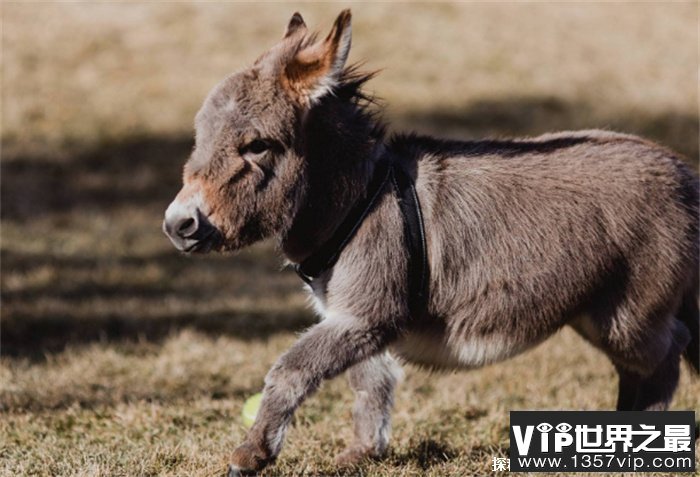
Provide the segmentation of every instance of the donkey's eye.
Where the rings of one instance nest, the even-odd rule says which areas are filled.
[[[269,142],[261,139],[256,139],[247,144],[240,148],[240,155],[251,154],[257,155],[269,150],[270,146]]]

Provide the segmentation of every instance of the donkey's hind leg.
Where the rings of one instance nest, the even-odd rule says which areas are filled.
[[[610,355],[611,359],[616,365],[620,379],[617,410],[667,410],[679,382],[679,370],[681,356],[690,339],[690,335],[685,325],[676,319],[672,319],[668,322],[669,328],[666,334],[669,338],[666,342],[666,353],[662,354],[663,358],[651,367],[648,361],[642,365],[630,369],[629,362],[619,361],[619,355]],[[650,346],[651,350],[659,347]],[[665,335],[660,331],[659,336]]]
[[[619,366],[607,347],[604,343],[604,334],[601,330],[599,324],[588,315],[580,315],[568,323],[578,334],[591,344],[606,354],[615,365],[616,370],[618,374],[618,392],[616,410],[621,411],[628,411],[633,409],[636,399],[638,387],[641,379],[637,373],[628,371],[624,366]]]
[[[619,379],[618,384],[618,395],[616,409],[618,411],[629,411],[633,410],[637,396],[638,389],[640,381],[640,377],[635,373],[630,372],[617,366],[616,367]]]
[[[369,457],[381,457],[387,449],[391,427],[391,412],[393,405],[394,388],[402,373],[401,368],[388,352],[385,352],[355,365],[347,371],[350,385],[356,396],[353,409],[354,431],[354,442],[336,457],[336,462],[341,465],[354,465]]]
[[[650,375],[641,378],[637,388],[636,398],[632,410],[667,410],[679,381],[679,371],[681,356],[690,339],[690,335],[685,325],[674,319],[673,339],[670,344],[668,352],[663,360]]]
[[[680,356],[690,340],[690,335],[686,326],[675,318],[669,317],[654,329],[648,328],[645,333],[633,334],[634,339],[614,339],[602,329],[609,329],[610,321],[602,328],[587,316],[569,323],[577,332],[607,355],[615,366],[619,377],[619,386],[616,410],[662,410],[667,409],[678,384],[679,376]],[[613,319],[620,319],[619,315]]]

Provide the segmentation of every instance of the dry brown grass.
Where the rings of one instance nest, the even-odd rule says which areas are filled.
[[[366,60],[369,68],[384,70],[371,86],[390,104],[390,116],[403,126],[470,136],[485,134],[536,133],[552,128],[609,126],[653,136],[693,158],[697,158],[697,6],[692,2],[673,4],[548,4],[522,5],[507,3],[492,5],[440,4],[356,4],[351,61]],[[96,142],[107,142],[137,136],[190,135],[192,118],[206,92],[226,74],[245,65],[278,40],[292,10],[301,9],[309,24],[328,27],[341,6],[336,4],[281,5],[277,4],[198,5],[194,4],[9,4],[4,6],[3,59],[3,138],[5,145],[21,147],[24,151]]]
[[[190,259],[176,255],[159,230],[163,210],[178,187],[180,166],[191,144],[191,119],[206,91],[226,73],[247,63],[278,38],[293,10],[300,9],[310,24],[329,24],[341,6],[326,4],[4,4],[3,8],[2,173],[2,355],[0,359],[0,475],[219,475],[229,452],[243,436],[239,415],[244,398],[260,390],[266,370],[300,330],[313,322],[297,278],[282,266],[271,244],[261,244],[237,256]],[[537,133],[553,129],[607,126],[652,137],[695,159],[698,153],[697,72],[697,4],[489,4],[354,4],[354,60],[367,59],[369,68],[386,68],[370,86],[387,101],[394,126],[463,137]],[[614,406],[615,372],[604,358],[567,330],[537,349],[508,362],[469,373],[431,375],[410,366],[398,392],[394,438],[388,459],[351,472],[370,476],[490,474],[491,456],[506,454],[508,409],[602,409]],[[329,382],[300,410],[278,463],[267,475],[335,474],[331,458],[350,438],[351,393],[342,378]],[[700,410],[700,384],[685,373],[673,408]]]

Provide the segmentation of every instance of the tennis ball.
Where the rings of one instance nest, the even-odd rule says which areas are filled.
[[[243,424],[246,428],[250,428],[253,424],[260,407],[261,401],[263,396],[262,393],[257,393],[252,396],[245,401],[242,411],[242,420]]]

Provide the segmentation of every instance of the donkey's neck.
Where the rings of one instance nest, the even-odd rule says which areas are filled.
[[[333,98],[323,102],[310,111],[305,122],[304,131],[307,187],[304,199],[287,234],[281,239],[282,250],[290,261],[299,263],[315,252],[323,243],[327,241],[345,218],[354,204],[364,196],[374,171],[374,167],[383,147],[381,130],[374,122],[371,116],[353,104]]]

